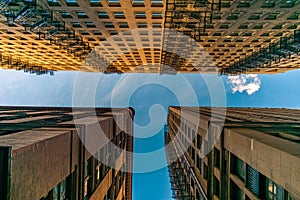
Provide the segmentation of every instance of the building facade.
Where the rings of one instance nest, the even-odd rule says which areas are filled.
[[[169,162],[169,169],[174,199],[231,199],[235,200],[262,199],[283,199],[294,200],[300,198],[300,151],[299,122],[300,114],[299,110],[268,108],[226,108],[226,112],[221,108],[217,108],[212,112],[212,108],[202,107],[169,107],[168,129],[165,133],[166,151]],[[216,138],[214,137],[219,130],[221,134]],[[221,121],[225,119],[223,128]],[[200,120],[195,124],[195,118]]]
[[[23,70],[28,72],[41,74],[48,73],[52,74],[57,70],[72,70],[93,71],[109,73],[165,73],[163,66],[168,65],[177,72],[188,73],[214,73],[227,74],[250,73],[277,73],[299,68],[300,62],[298,56],[300,51],[299,16],[300,2],[295,0],[272,1],[256,0],[222,0],[215,1],[207,0],[33,0],[3,0],[0,4],[0,52],[1,68]],[[172,30],[182,33],[192,41],[180,41],[166,30]],[[209,56],[203,57],[198,48],[194,48],[193,42],[197,42]],[[103,61],[100,66],[94,63]],[[95,58],[98,62],[91,62]],[[176,50],[170,52],[170,48]]]
[[[0,107],[0,174],[0,199],[7,200],[23,199],[27,200],[55,200],[59,199],[74,200],[98,200],[102,199],[109,200],[130,200],[132,196],[132,177],[131,173],[132,163],[132,158],[129,152],[133,151],[133,126],[134,110],[130,108],[119,109],[99,108],[92,109],[86,108],[78,108],[74,112],[71,108],[55,107]],[[100,147],[92,150],[86,147],[85,140],[96,140],[95,126],[100,126],[108,141]],[[90,118],[94,112],[96,121]]]

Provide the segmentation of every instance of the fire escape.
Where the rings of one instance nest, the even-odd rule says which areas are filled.
[[[65,22],[61,18],[59,13],[55,11],[50,10],[47,3],[45,1],[33,0],[7,0],[2,2],[0,6],[1,10],[1,14],[7,18],[7,26],[14,26],[15,23],[24,27],[24,33],[28,32],[35,33],[38,40],[47,40],[51,44],[56,46],[60,49],[65,50],[79,60],[83,60],[87,54],[91,51],[91,48],[87,42],[85,42],[83,38],[75,34],[75,31],[68,27],[67,28]],[[20,65],[25,62],[13,63],[18,65],[13,67],[16,67],[33,72],[37,70],[37,74],[42,72],[36,69],[38,68],[44,68],[41,66],[37,66],[29,62],[27,65]]]
[[[169,66],[173,68],[177,71],[179,70],[181,66],[187,66],[191,64],[186,61],[186,59],[193,55],[192,53],[196,46],[196,42],[200,42],[200,36],[207,35],[206,30],[206,24],[212,22],[212,14],[215,9],[220,9],[220,3],[214,3],[214,1],[200,0],[167,0],[166,4],[165,19],[165,27],[163,39],[163,50],[161,58],[161,64]],[[183,37],[182,33],[183,34],[187,37]]]
[[[227,74],[234,75],[252,71],[253,70],[257,69],[270,67],[273,63],[279,63],[283,59],[289,59],[293,55],[299,55],[300,49],[300,30],[295,30],[293,35],[286,37],[282,37],[279,42],[269,44],[269,47],[260,49],[260,51],[252,53],[252,54],[236,61],[229,67],[221,69],[221,74]]]
[[[166,155],[168,164],[168,168],[170,179],[172,194],[172,198],[179,200],[207,200],[206,195],[201,186],[193,170],[184,154],[182,149],[179,143],[176,138],[172,137],[165,125],[165,143],[169,145],[166,146]],[[200,193],[200,197],[195,196],[195,191],[192,191],[191,187],[190,178],[194,181],[196,187]]]

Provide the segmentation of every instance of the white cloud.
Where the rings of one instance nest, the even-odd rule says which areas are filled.
[[[241,93],[244,91],[246,91],[248,95],[251,95],[256,92],[260,89],[261,82],[257,74],[248,74],[246,75],[228,76],[228,82],[230,85],[233,93],[237,92],[237,91]]]

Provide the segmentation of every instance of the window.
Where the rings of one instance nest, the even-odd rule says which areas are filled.
[[[72,22],[72,27],[77,28],[78,28],[82,27],[80,23],[78,22]]]
[[[161,35],[161,31],[153,31],[153,35],[156,36],[160,36]]]
[[[189,139],[190,141],[191,139],[191,130],[189,126],[187,130],[187,135]]]
[[[61,14],[63,18],[72,18],[71,14],[70,13],[66,11],[62,11]]]
[[[243,194],[241,189],[231,180],[230,181],[230,199],[233,200],[238,200],[243,199]]]
[[[94,23],[92,22],[86,22],[86,26],[89,28],[95,28],[96,27]]]
[[[240,1],[238,5],[237,4],[238,9],[240,7],[244,7],[245,8],[250,6],[250,1]]]
[[[101,181],[101,172],[100,168],[101,164],[99,164],[96,168],[96,184],[98,185]]]
[[[214,175],[214,182],[213,180],[214,184],[213,182],[214,188],[214,195],[217,195],[215,196],[220,197],[220,182]]]
[[[294,12],[292,15],[287,18],[287,20],[298,20],[300,13],[300,12]]]
[[[158,19],[162,18],[162,13],[160,12],[153,12],[152,15],[152,19],[157,19],[158,17]]]
[[[119,27],[122,28],[129,28],[128,23],[126,22],[119,22]]]
[[[138,28],[147,28],[147,23],[138,23]]]
[[[261,36],[269,36],[271,34],[268,32],[264,32],[266,33],[261,34]]]
[[[197,135],[197,147],[200,151],[202,144],[202,136],[198,134]]]
[[[208,148],[208,144],[207,140],[204,139],[204,154],[208,154],[210,150]]]
[[[220,25],[219,29],[228,29],[229,28],[229,24],[224,24]]]
[[[114,26],[112,22],[104,22],[105,28],[114,28]]]
[[[107,12],[98,12],[98,17],[103,19],[104,17],[106,19],[110,17],[108,16]]]
[[[77,0],[66,0],[67,7],[68,6],[79,6],[76,1]]]
[[[247,29],[248,27],[248,25],[247,24],[243,24],[239,26],[238,29]]]
[[[197,164],[196,164],[198,171],[199,169],[200,175],[202,173],[201,166],[202,160],[198,154],[197,155]]]
[[[265,18],[265,20],[274,20],[278,17],[276,16],[280,13],[270,13],[272,14],[268,14]]]
[[[144,0],[132,0],[132,5],[135,6],[144,6]]]
[[[125,17],[124,13],[122,12],[114,12],[114,17],[117,19],[124,19]]]
[[[141,41],[145,42],[149,42],[149,38],[145,37],[143,37],[142,36]]]
[[[135,14],[135,18],[139,19],[146,18],[146,13],[144,12],[136,12]]]
[[[283,188],[278,185],[271,180],[267,178],[266,179],[266,199],[271,200],[283,199],[284,195],[284,193]]]
[[[196,145],[196,137],[195,132],[192,128],[191,138],[193,142],[194,145]]]
[[[134,41],[134,39],[132,38],[125,38],[126,41]]]
[[[146,31],[140,31],[140,33],[139,31],[140,35],[148,35],[148,32]]]
[[[260,176],[258,171],[257,171],[253,168],[248,165],[246,167],[246,188],[247,188],[251,191],[256,195],[259,197],[260,191]]]
[[[163,6],[163,1],[161,0],[151,0],[151,6],[155,7],[156,6]]]
[[[221,36],[223,34],[220,32],[216,32],[212,35],[215,36]]]
[[[93,7],[101,6],[101,1],[99,0],[90,0],[90,5]]]
[[[220,169],[220,151],[216,148],[214,148],[214,166]]]
[[[195,164],[195,151],[193,146],[191,149],[191,155],[192,159],[194,162]]]
[[[237,14],[232,13],[228,15],[230,16],[227,17],[227,20],[237,20],[239,15]]]
[[[110,35],[117,35],[118,33],[118,31],[114,30],[110,31],[109,30]]]
[[[203,169],[203,177],[206,181],[208,178],[208,167],[204,162]]]
[[[273,27],[271,28],[274,29],[282,29],[282,25],[280,24],[278,24]]]
[[[78,19],[79,18],[88,18],[87,14],[85,12],[81,11],[77,12]]]
[[[102,35],[102,33],[98,30],[96,30],[92,32],[94,33],[92,34],[97,35]]]
[[[258,14],[254,14],[249,17],[248,20],[258,20],[259,19],[261,14],[260,13]]]
[[[60,4],[56,1],[58,0],[48,0],[49,7],[50,6],[60,6]]]
[[[153,23],[152,26],[154,28],[162,28],[162,24],[158,23]]]
[[[253,28],[254,29],[262,29],[263,27],[263,25],[261,24],[256,24],[258,25],[254,25]]]
[[[67,195],[66,190],[67,192],[67,182],[68,181],[64,180],[62,182],[55,186],[52,190],[48,192],[47,196],[41,198],[40,200],[50,200],[48,199],[55,200],[67,200],[71,198]],[[69,178],[71,177],[67,177],[67,179]]]
[[[79,34],[84,35],[89,35],[89,32],[85,30],[79,32],[81,33]]]
[[[109,6],[120,6],[120,1],[118,0],[108,0]]]
[[[66,199],[66,180],[62,181],[59,185],[60,189],[59,193],[60,195],[60,200],[65,199]]]

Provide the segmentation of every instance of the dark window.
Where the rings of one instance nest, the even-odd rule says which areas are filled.
[[[122,28],[129,28],[128,23],[126,22],[119,22],[119,27]]]
[[[216,148],[214,148],[214,166],[218,168],[220,168],[220,151]]]
[[[200,149],[201,149],[202,143],[202,136],[198,134],[197,135],[197,148]]]
[[[197,162],[196,166],[200,173],[201,174],[202,173],[201,166],[202,160],[198,154],[197,157]]]
[[[232,174],[236,175],[237,176],[244,182],[246,177],[246,164],[240,159],[233,154],[231,154],[231,169],[230,169]]]
[[[109,18],[108,14],[106,13],[108,12],[98,12],[98,17],[101,18],[105,18],[105,19]]]
[[[114,17],[118,19],[124,19],[125,17],[124,13],[122,12],[114,12]]]
[[[255,195],[260,196],[259,193],[260,195],[260,179],[259,172],[257,171],[253,168],[248,165],[247,164],[246,171],[246,175],[247,173],[246,180],[246,187],[255,194]]]
[[[208,166],[204,163],[203,168],[203,173],[204,171],[203,175],[203,178],[207,180],[208,178]]]
[[[77,14],[78,18],[88,18],[87,14],[86,13],[82,11],[78,11]]]
[[[214,188],[214,194],[218,197],[220,197],[220,183],[218,179],[214,176],[214,184],[213,182]]]
[[[242,196],[243,198],[243,194],[240,188],[231,180],[230,181],[230,199],[233,200],[239,200],[243,199]]]
[[[112,22],[104,22],[105,28],[114,28],[114,26]]]
[[[101,1],[99,0],[90,0],[90,5],[93,7],[103,6],[101,4]]]
[[[62,11],[61,14],[63,18],[72,18],[71,14],[70,13],[66,11]]]
[[[144,6],[144,0],[132,0],[132,5],[135,6]]]

